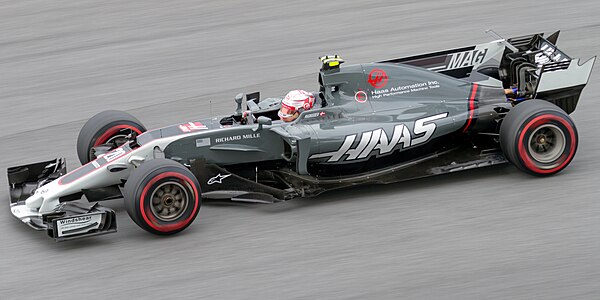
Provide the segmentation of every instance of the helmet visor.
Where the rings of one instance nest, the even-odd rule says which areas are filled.
[[[288,118],[294,116],[297,112],[297,110],[295,108],[287,106],[288,105],[282,105],[278,113],[278,116],[281,118]]]

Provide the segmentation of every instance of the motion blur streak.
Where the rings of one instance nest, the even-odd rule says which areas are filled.
[[[559,175],[543,179],[528,176],[509,165],[381,187],[367,187],[326,194],[318,198],[270,205],[209,204],[203,207],[200,216],[188,230],[172,238],[160,238],[146,233],[131,222],[119,201],[107,203],[118,211],[119,234],[57,244],[10,217],[6,181],[0,187],[5,206],[0,211],[0,293],[3,299],[62,298],[154,298],[279,299],[286,298],[319,299],[355,298],[359,299],[440,298],[467,299],[498,298],[545,299],[600,299],[600,167],[599,152],[600,78],[596,67],[573,118],[579,129],[581,144],[572,165]],[[75,140],[82,123],[96,112],[119,106],[139,117],[149,128],[234,111],[233,97],[237,92],[261,90],[263,95],[282,95],[292,89],[315,90],[319,55],[340,53],[348,63],[380,60],[490,41],[483,31],[489,27],[506,36],[563,30],[558,45],[567,53],[584,59],[600,53],[600,2],[591,0],[573,1],[393,1],[385,2],[361,1],[107,1],[30,1],[0,1],[0,166],[4,175],[6,167],[66,155],[71,170],[76,166]]]

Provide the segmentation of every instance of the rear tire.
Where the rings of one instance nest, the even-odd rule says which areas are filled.
[[[561,109],[555,105],[546,101],[533,99],[523,102],[514,107],[503,120],[500,130],[500,146],[507,159],[520,169],[528,173],[539,176],[548,176],[561,171],[571,162],[576,152],[578,144],[578,135],[576,127],[571,118]]]
[[[169,235],[177,233],[188,227],[195,219],[200,209],[201,203],[201,190],[197,179],[186,167],[174,161],[162,158],[158,158],[143,163],[131,173],[124,187],[125,208],[133,221],[144,230],[159,235]]]
[[[147,130],[140,121],[133,116],[123,111],[109,110],[97,114],[88,120],[81,129],[77,141],[77,149],[78,157],[82,165],[86,164],[94,159],[91,152],[92,148],[104,144],[109,143],[118,138],[122,138],[132,132],[140,134]]]

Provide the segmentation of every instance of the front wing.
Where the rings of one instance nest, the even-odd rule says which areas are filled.
[[[66,173],[66,159],[56,159],[48,161],[8,168],[8,176],[10,196],[10,207],[12,215],[35,230],[45,230],[49,236],[59,241],[116,232],[116,216],[114,210],[101,206],[97,203],[79,202],[71,202],[80,198],[82,194],[75,194],[69,197],[64,197],[59,205],[51,212],[41,214],[27,206],[25,200],[31,196],[37,195],[42,198],[46,190],[44,185],[57,179]]]

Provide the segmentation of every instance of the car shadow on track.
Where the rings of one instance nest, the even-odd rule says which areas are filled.
[[[509,164],[502,165],[464,171],[450,174],[446,174],[409,180],[396,183],[380,185],[364,185],[329,191],[314,197],[292,199],[288,201],[265,205],[263,204],[243,204],[243,206],[254,208],[266,213],[271,213],[284,212],[290,210],[297,210],[314,206],[323,205],[339,202],[345,202],[350,203],[359,201],[366,202],[371,198],[382,197],[394,193],[401,197],[403,193],[419,192],[421,190],[425,192],[432,188],[443,189],[450,185],[464,185],[465,190],[471,188],[469,185],[473,180],[483,180],[488,182],[495,177],[502,178],[506,176],[516,177],[520,180],[536,180],[537,178],[520,172],[513,166]],[[217,203],[207,202],[207,205],[220,205],[229,206],[234,205],[238,206],[240,204],[224,201]],[[412,199],[406,199],[408,202]]]
[[[510,163],[500,165],[422,178],[384,185],[364,185],[330,191],[314,197],[293,199],[289,201],[255,207],[261,212],[268,213],[281,213],[293,210],[309,209],[315,206],[323,206],[339,203],[350,203],[363,202],[366,206],[370,200],[376,199],[391,198],[395,201],[417,202],[423,200],[420,195],[428,196],[445,197],[449,201],[460,201],[455,196],[472,194],[476,197],[493,197],[498,193],[509,194],[519,190],[523,186],[538,184],[540,180],[545,180],[552,184],[556,184],[558,177],[577,173],[574,166],[558,174],[548,177],[539,177],[530,175],[520,171]],[[442,195],[447,193],[452,193],[447,197]]]

